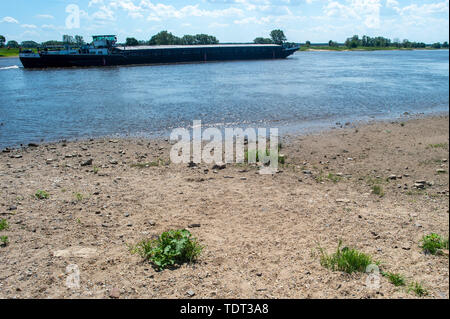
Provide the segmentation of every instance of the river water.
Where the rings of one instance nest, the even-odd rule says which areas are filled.
[[[24,70],[18,58],[0,58],[0,147],[16,146],[22,143],[105,136],[159,136],[169,134],[171,129],[178,127],[189,127],[193,120],[201,120],[205,126],[230,127],[278,127],[283,132],[308,130],[318,127],[328,127],[334,123],[361,120],[397,118],[405,112],[426,114],[448,112],[449,104],[449,50],[413,51],[335,52],[299,52],[284,60],[270,60],[148,66],[35,70]]]

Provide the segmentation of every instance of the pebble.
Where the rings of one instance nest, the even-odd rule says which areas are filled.
[[[111,297],[109,298],[118,299],[120,296],[120,290],[117,288],[112,288],[109,295]]]
[[[187,295],[191,297],[195,296],[195,292],[192,290],[188,290],[186,293]]]
[[[218,170],[222,170],[226,168],[226,164],[215,164],[212,168],[213,170],[218,169]]]
[[[81,163],[81,166],[88,166],[92,165],[93,161],[93,159],[89,159]]]

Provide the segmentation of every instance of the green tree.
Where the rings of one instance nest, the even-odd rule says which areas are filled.
[[[162,31],[150,38],[150,45],[169,45],[180,44],[181,40],[177,37],[175,36],[171,33],[167,31]]]
[[[355,35],[351,38],[347,38],[345,42],[345,45],[349,48],[355,48],[362,45],[362,41],[359,39],[358,35]]]
[[[192,35],[184,35],[181,39],[181,44],[186,45],[194,45],[196,40],[194,36]]]
[[[6,40],[6,38],[2,35],[0,35],[0,47],[4,47]]]
[[[68,35],[63,35],[63,43],[66,44],[74,44],[75,42],[74,38],[72,36]]]
[[[138,46],[139,44],[138,40],[132,37],[130,38],[126,38],[126,46]]]
[[[19,43],[17,41],[11,40],[12,41],[8,41],[8,43],[6,45],[7,47],[12,48],[19,48]]]
[[[258,37],[254,39],[254,43],[257,44],[273,44],[272,39],[268,38]]]
[[[24,41],[19,45],[23,48],[36,48],[40,45],[34,41]]]
[[[441,48],[441,46],[440,42],[436,42],[438,43],[433,43],[432,46],[432,48],[439,49]]]
[[[328,45],[331,47],[338,47],[338,43],[331,40],[328,42]]]
[[[195,38],[195,44],[202,45],[218,44],[219,42],[216,38],[216,37],[205,34],[198,34],[194,36]]]
[[[79,35],[75,35],[75,43],[79,46],[81,46],[85,44],[83,37]]]
[[[311,45],[311,43],[308,39],[305,43],[306,48],[307,47],[310,47]]]
[[[277,30],[272,30],[270,34],[271,38],[273,42],[273,43],[278,44],[280,45],[284,43],[287,39],[282,30],[276,29]]]
[[[446,41],[442,44],[442,48],[447,48],[448,50],[449,46],[449,45],[447,41]]]

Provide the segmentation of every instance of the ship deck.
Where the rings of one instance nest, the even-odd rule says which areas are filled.
[[[279,45],[273,44],[215,44],[211,45],[165,45],[143,46],[116,46],[115,49],[124,50],[140,50],[163,49],[181,49],[194,48],[198,49],[205,48],[221,48],[240,47],[238,48],[245,47],[253,47],[251,48],[260,47],[280,47]]]

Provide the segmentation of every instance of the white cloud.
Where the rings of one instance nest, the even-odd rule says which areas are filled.
[[[399,2],[395,0],[386,0],[386,7],[391,8],[397,7],[399,6]]]
[[[1,21],[0,19],[0,22],[13,23],[17,24],[19,23],[18,20],[17,20],[12,17],[6,16],[8,17],[4,17]]]
[[[49,14],[39,14],[35,16],[38,18],[45,19],[54,19],[54,16]]]
[[[346,4],[342,4],[337,1],[330,1],[324,8],[324,12],[326,16],[332,17],[336,17],[346,19],[351,19],[362,20],[368,28],[378,28],[380,25],[380,9],[381,5],[380,0],[346,0]]]
[[[21,27],[31,29],[36,29],[37,27],[36,25],[32,24],[22,24]]]

